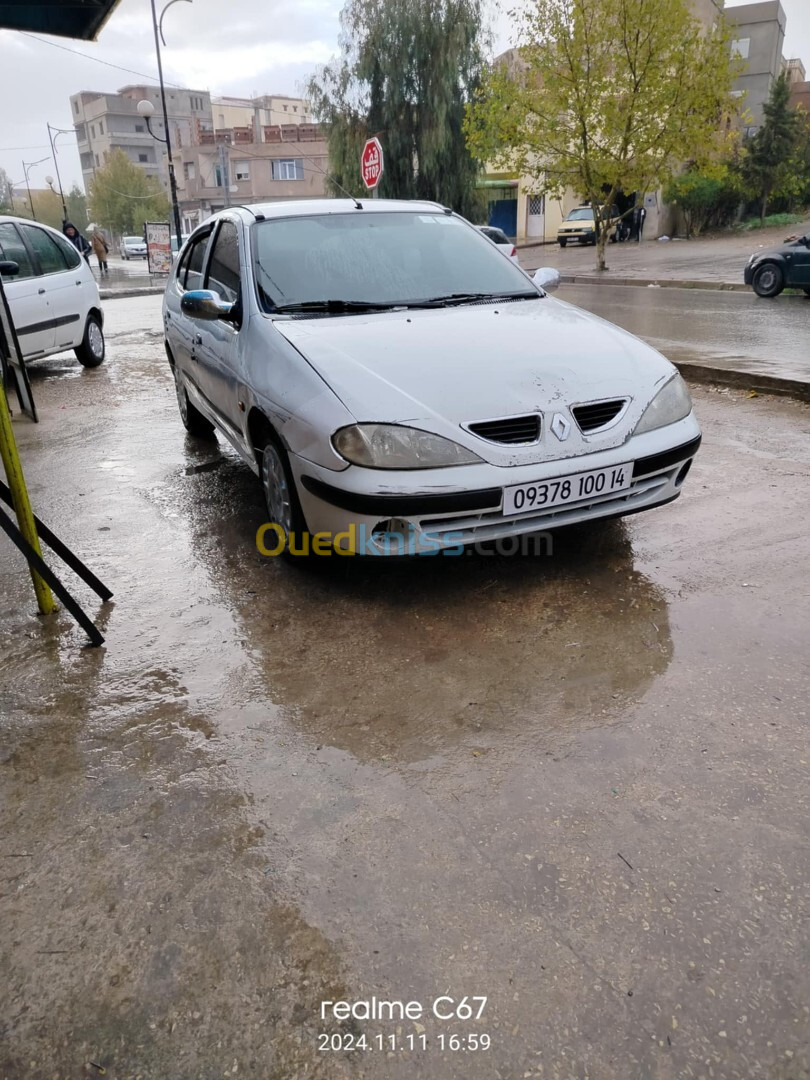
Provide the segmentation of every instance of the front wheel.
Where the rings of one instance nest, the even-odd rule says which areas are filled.
[[[765,298],[774,298],[784,290],[784,276],[780,267],[773,263],[765,263],[755,271],[752,284],[755,292],[758,296]]]
[[[105,359],[105,342],[100,320],[95,314],[89,314],[87,319],[82,342],[74,351],[77,358],[84,367],[91,368],[98,367]]]
[[[567,244],[567,239],[559,239],[558,243],[559,243],[560,248],[565,248]]]
[[[804,287],[803,290],[808,297],[810,298],[810,287]]]
[[[290,542],[300,551],[304,546],[303,535],[307,532],[307,528],[286,453],[271,437],[265,444],[262,450],[260,473],[268,516],[269,523],[279,527],[285,536],[278,538],[285,542],[285,552],[289,554]]]

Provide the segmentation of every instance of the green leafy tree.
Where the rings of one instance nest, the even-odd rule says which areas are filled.
[[[721,19],[709,27],[692,16],[688,0],[531,0],[518,22],[518,46],[509,63],[497,63],[489,72],[479,97],[468,113],[467,130],[473,152],[531,179],[533,189],[560,198],[569,187],[593,205],[597,226],[597,268],[605,270],[606,212],[619,193],[646,192],[666,184],[686,160],[700,163],[722,153],[728,129],[725,121],[737,108],[730,92],[739,63],[731,58],[728,33]]]
[[[381,196],[437,200],[470,217],[483,207],[477,184],[481,165],[467,148],[463,127],[465,109],[477,90],[483,70],[483,40],[481,0],[348,0],[341,14],[340,55],[312,77],[306,92],[317,118],[329,127],[328,146],[332,193],[339,194],[342,187],[356,195],[367,194],[360,178],[360,155],[365,139],[375,133],[383,143],[385,168],[379,189]]]
[[[68,220],[72,221],[81,231],[85,228],[88,222],[87,207],[87,199],[84,192],[75,182],[65,198]]]
[[[9,214],[13,214],[13,195],[10,178],[4,169],[0,167],[0,213]]]
[[[116,235],[139,234],[143,231],[143,223],[150,220],[169,221],[170,205],[157,180],[149,176],[135,165],[121,149],[115,149],[108,156],[104,166],[96,170],[89,196],[89,210],[94,221]]]
[[[790,87],[786,75],[782,74],[772,85],[768,102],[763,107],[765,121],[750,141],[744,165],[744,174],[751,191],[760,201],[760,220],[764,221],[771,197],[775,195],[789,196],[797,193],[794,156],[800,136],[800,116],[790,105]]]

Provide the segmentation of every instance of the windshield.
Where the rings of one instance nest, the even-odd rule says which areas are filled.
[[[585,208],[579,208],[570,212],[566,219],[567,221],[586,220],[593,220],[593,210],[589,207]]]
[[[266,312],[294,305],[341,301],[386,305],[414,303],[438,298],[487,295],[538,294],[525,275],[478,232],[462,220],[440,212],[357,212],[283,218],[260,223],[255,226],[255,270],[258,295]]]
[[[143,238],[138,236],[126,236],[123,241],[127,244],[140,244],[144,243]]]

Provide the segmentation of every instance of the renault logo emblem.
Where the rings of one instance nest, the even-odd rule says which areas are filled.
[[[557,437],[559,441],[564,442],[569,436],[571,429],[571,423],[561,414],[556,412],[550,426],[552,433]]]

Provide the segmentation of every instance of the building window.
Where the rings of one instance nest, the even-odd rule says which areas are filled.
[[[731,46],[731,55],[736,58],[747,59],[749,58],[750,38],[742,38],[738,39],[733,39]]]
[[[148,161],[148,157],[146,153],[139,153],[138,156],[138,161],[141,163],[145,163]]]
[[[732,90],[730,96],[733,98],[740,98],[744,96],[745,91],[741,90]]]
[[[283,105],[283,109],[286,113],[288,110],[288,105],[286,104]]]
[[[99,135],[103,135],[104,132],[103,123],[99,122]]]
[[[250,181],[250,167],[249,162],[234,162],[234,175],[236,181]]]
[[[98,168],[100,164],[99,160],[99,156],[100,155],[96,154],[94,156],[96,168],[97,166]]]
[[[95,130],[95,126],[91,124],[90,129],[91,138],[95,138],[96,133]]]
[[[73,102],[74,107],[74,110],[78,116],[79,111],[79,107],[77,102]]]
[[[530,196],[528,200],[528,213],[531,215],[539,216],[544,214],[544,198],[543,194],[538,196]]]
[[[292,159],[286,160],[272,160],[272,180],[304,180],[304,164],[303,159]]]
[[[87,171],[93,168],[93,154],[88,152],[80,154],[81,167],[83,171]]]
[[[185,162],[183,166],[184,172],[184,176],[186,180],[193,180],[196,174],[195,169],[195,162]]]
[[[144,125],[136,123],[134,129],[136,133],[145,133],[145,129]]]

